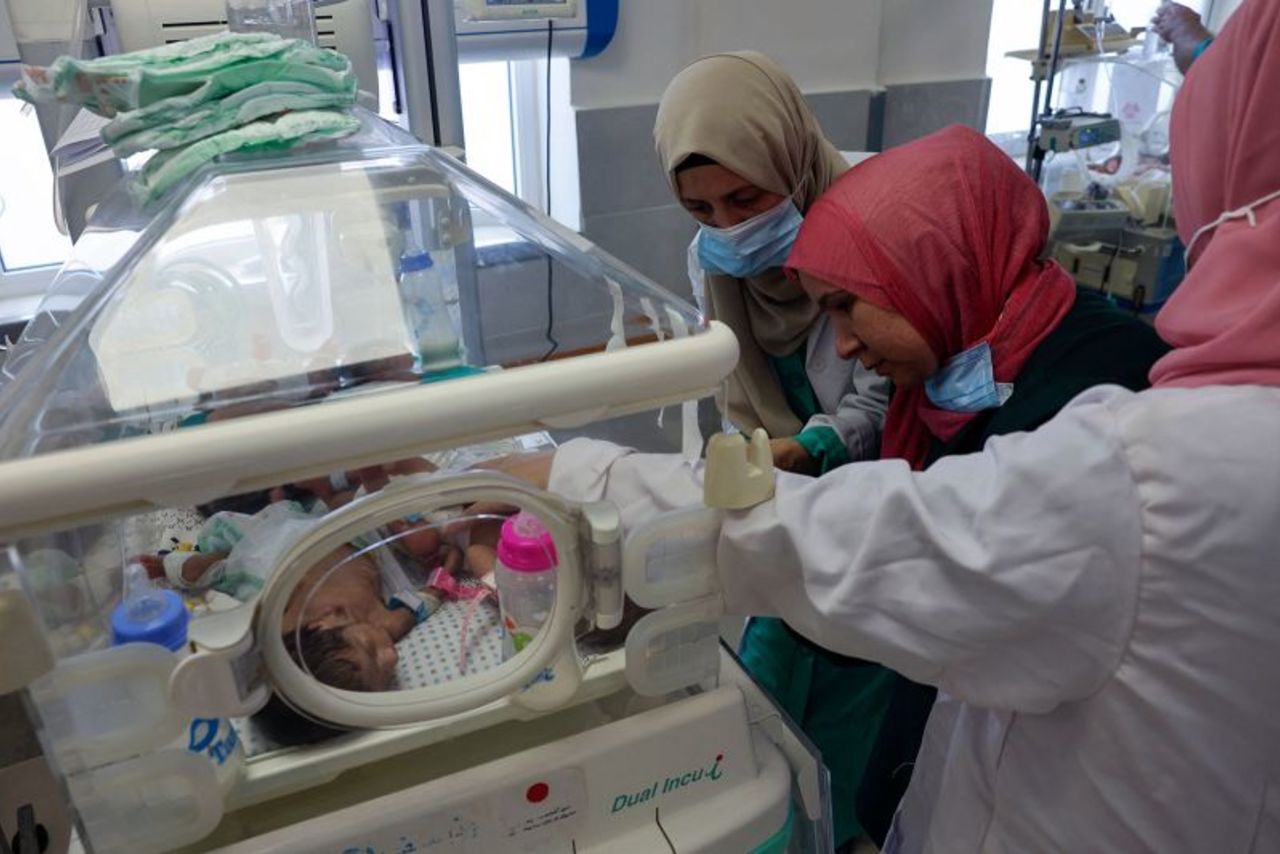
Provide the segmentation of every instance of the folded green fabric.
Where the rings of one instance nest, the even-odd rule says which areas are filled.
[[[159,152],[146,163],[132,190],[139,202],[146,203],[154,200],[191,173],[220,155],[235,152],[283,150],[318,140],[337,139],[354,133],[360,126],[359,120],[346,113],[327,111],[299,111],[285,114],[271,121],[263,120],[217,134],[184,147]]]
[[[271,34],[221,33],[152,49],[86,60],[63,56],[47,67],[23,66],[22,78],[14,88],[15,96],[34,102],[57,101],[78,104],[104,117],[145,107],[167,98],[190,94],[208,82],[218,72],[256,60],[273,59],[301,65],[313,65],[341,73],[349,70],[349,61],[340,54],[322,49],[301,40],[286,40]]]
[[[210,95],[222,85],[213,81],[190,95],[166,99],[149,107],[119,115],[102,129],[102,137],[121,158],[151,149],[169,149],[183,146],[254,121],[285,112],[348,108],[356,103],[356,80],[352,73],[340,74],[311,66],[274,62],[249,63],[231,70],[237,72],[262,71],[258,66],[270,65],[270,80],[253,84],[219,98]],[[315,82],[301,82],[306,77],[315,78]]]

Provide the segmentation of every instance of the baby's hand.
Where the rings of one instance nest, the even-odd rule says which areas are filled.
[[[466,562],[474,578],[481,579],[493,574],[496,564],[496,552],[492,547],[479,544],[473,544],[466,550]]]
[[[440,549],[438,567],[448,574],[456,578],[463,572],[464,568],[463,552],[456,546],[447,544]]]
[[[168,553],[184,556],[181,564],[180,579],[169,579],[179,587],[190,585],[207,586],[214,582],[217,578],[205,578],[209,571],[228,558],[228,553],[222,552],[208,553],[179,551]],[[145,554],[136,556],[135,561],[142,565],[150,579],[155,580],[169,578],[165,566],[166,557],[158,555]]]
[[[387,525],[388,531],[398,539],[396,540],[413,559],[426,566],[435,559],[444,544],[440,529],[423,521],[394,520]]]
[[[153,580],[164,578],[165,576],[163,557],[151,554],[142,554],[136,556],[134,560],[144,568],[148,577]]]

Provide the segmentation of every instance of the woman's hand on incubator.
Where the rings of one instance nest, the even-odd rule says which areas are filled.
[[[775,467],[782,470],[799,474],[814,475],[818,474],[818,466],[816,462],[800,442],[793,438],[780,438],[771,440],[770,445]]]

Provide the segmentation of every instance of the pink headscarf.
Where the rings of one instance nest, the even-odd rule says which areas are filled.
[[[1280,1],[1246,0],[1208,50],[1194,64],[1177,99],[1172,116],[1171,154],[1175,180],[1175,208],[1179,233],[1184,243],[1224,211],[1235,210],[1280,190],[1280,34]],[[1150,374],[1153,386],[1188,387],[1211,385],[1280,385],[1280,198],[1254,209],[1255,226],[1245,218],[1234,218],[1201,235],[1193,247],[1189,274],[1157,318],[1157,331],[1175,350],[1155,364]]]
[[[900,313],[929,344],[940,363],[985,340],[991,345],[995,380],[1013,383],[1033,351],[1075,304],[1074,281],[1056,263],[1040,261],[1049,229],[1047,206],[1037,186],[1001,150],[971,128],[952,126],[874,157],[849,171],[810,209],[786,266],[827,281],[876,305]],[[933,407],[921,387],[896,391],[885,422],[882,458],[906,458],[916,470],[924,467],[933,437],[949,441],[975,416]]]

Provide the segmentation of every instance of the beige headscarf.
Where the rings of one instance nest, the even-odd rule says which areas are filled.
[[[654,133],[657,153],[674,193],[678,194],[675,169],[692,154],[705,156],[766,191],[792,197],[803,214],[848,167],[841,155],[825,137],[793,79],[772,60],[754,51],[710,55],[689,65],[672,80],[660,101]],[[788,281],[780,267],[746,279],[707,273],[707,314],[731,327],[739,339],[741,354],[738,366],[727,383],[726,398],[718,401],[721,410],[739,429],[750,431],[762,426],[772,438],[795,435],[803,426],[790,408],[767,356],[784,357],[803,347],[819,310],[798,287]]]

